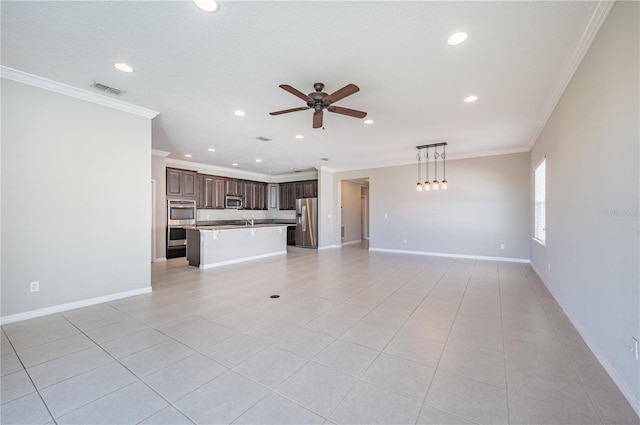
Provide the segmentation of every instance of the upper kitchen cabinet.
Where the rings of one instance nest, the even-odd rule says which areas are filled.
[[[280,184],[279,197],[279,210],[295,210],[296,206],[296,199],[317,197],[318,191],[317,180],[309,180],[311,181],[289,182]]]
[[[221,177],[205,175],[198,175],[199,184],[198,185],[197,208],[218,209],[224,209],[225,205],[225,180]]]
[[[243,205],[244,209],[253,210],[267,210],[267,202],[266,195],[267,197],[266,183],[245,181],[243,182],[244,188],[243,201]]]
[[[233,196],[243,196],[244,188],[243,181],[234,179],[226,179],[226,195]]]
[[[242,182],[243,188],[243,208],[251,210],[256,209],[255,195],[255,186],[260,183],[256,183],[249,181]]]
[[[181,199],[179,198],[195,199],[197,194],[197,173],[192,171],[166,168],[166,194],[168,199]]]
[[[318,193],[318,184],[317,180],[314,180],[310,181],[306,181],[302,182],[303,190],[303,198],[312,198],[317,197]]]

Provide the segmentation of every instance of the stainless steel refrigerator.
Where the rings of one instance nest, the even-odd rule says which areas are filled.
[[[318,244],[317,219],[318,221],[317,208],[317,198],[306,198],[302,199],[296,199],[296,237],[295,235],[296,246],[308,248],[317,248]]]

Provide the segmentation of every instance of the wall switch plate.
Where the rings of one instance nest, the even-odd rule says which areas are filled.
[[[639,348],[639,344],[638,339],[637,339],[634,337],[632,337],[633,342],[632,351],[634,351],[635,359],[637,362],[639,359],[639,354],[638,350]]]
[[[551,271],[551,265],[552,264],[548,263],[548,271]]]
[[[386,214],[384,214],[384,219],[387,219],[388,217],[388,215]]]
[[[403,243],[406,244],[407,243],[407,239],[403,239]]]
[[[30,282],[30,292],[38,292],[39,290],[39,282],[37,281],[35,282]]]
[[[505,244],[501,244],[500,247],[501,249],[505,249]]]

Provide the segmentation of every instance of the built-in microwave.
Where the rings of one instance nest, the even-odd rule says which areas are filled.
[[[225,208],[230,209],[242,209],[243,207],[243,198],[239,196],[226,196],[225,199]]]

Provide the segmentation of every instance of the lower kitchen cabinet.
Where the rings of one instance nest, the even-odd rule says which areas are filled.
[[[291,245],[295,246],[296,244],[295,237],[296,231],[296,226],[294,225],[292,226],[288,226],[287,229],[287,245]]]

